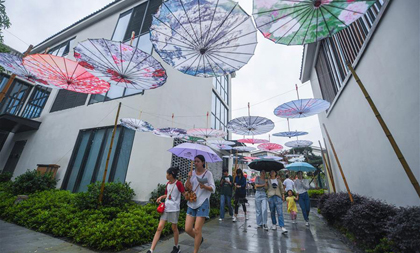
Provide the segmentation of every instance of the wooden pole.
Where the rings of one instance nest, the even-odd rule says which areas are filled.
[[[351,193],[344,174],[340,163],[337,155],[335,149],[328,132],[326,127],[324,123],[323,126],[327,135],[327,137],[331,146],[331,148],[333,152],[335,158],[341,174],[347,190],[349,195],[350,200],[353,204],[353,197]]]
[[[320,146],[322,158],[325,165],[326,170],[329,178],[330,178],[332,188],[333,188],[334,193],[336,193],[335,185],[333,177],[332,172],[330,169],[329,164],[328,166],[327,160],[323,151],[322,146],[320,141],[318,141]]]
[[[371,108],[378,121],[381,126],[391,145],[396,155],[407,175],[414,188],[420,199],[420,187],[418,182],[403,155],[400,149],[382,117],[369,94],[353,68],[349,62],[347,62],[347,65],[352,74],[363,93]]]
[[[9,79],[2,91],[1,90],[0,97],[0,103],[2,102],[5,96],[14,80],[16,76],[15,74],[12,74]],[[30,53],[33,47],[31,44],[26,51],[23,56],[25,57],[26,56]]]
[[[118,119],[120,111],[121,106],[121,102],[120,101],[118,108],[115,120],[114,127],[112,135],[109,149],[106,162],[105,170],[103,176],[99,198],[99,203],[102,204],[103,195],[106,178],[107,173],[108,169],[109,161],[113,145],[114,138],[117,128]]]

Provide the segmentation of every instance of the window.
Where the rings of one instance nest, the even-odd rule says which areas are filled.
[[[104,128],[98,128],[85,130],[81,130],[77,139],[75,147],[64,179],[62,188],[74,192],[79,192],[86,191],[89,184],[102,180],[105,169],[107,157],[110,145],[113,129],[113,127],[108,127]],[[122,127],[118,126],[115,134],[113,146],[111,152],[106,179],[107,182],[125,182],[126,175],[135,133],[135,131]]]
[[[221,100],[217,94],[213,91],[212,96],[212,107],[211,124],[211,128],[219,130],[227,131],[226,127],[228,120],[228,109],[225,105]]]
[[[26,84],[15,79],[15,80],[10,87],[7,92],[7,93],[0,106],[0,114],[6,113],[9,114],[18,115],[20,112],[29,93],[32,87],[31,85],[27,84]]]
[[[385,0],[378,0],[367,12],[366,14],[350,25],[350,26],[334,35],[321,41],[315,68],[323,97],[327,101],[332,102],[340,89],[349,72],[346,65],[346,61],[353,63],[358,56],[361,49],[364,45],[374,23],[381,10]]]
[[[3,89],[7,83],[9,79],[9,77],[2,75],[0,75],[0,92],[4,90]]]
[[[229,87],[228,83],[229,81],[228,76],[223,76],[221,77],[215,77],[213,80],[213,84],[214,88],[217,92],[222,100],[228,105],[229,104],[228,95],[228,87]]]
[[[73,92],[68,90],[61,89],[58,93],[55,100],[51,110],[50,112],[53,112],[67,109],[79,106],[84,105],[86,101],[88,95],[86,94]]]
[[[60,56],[64,56],[68,55],[69,51],[75,46],[74,43],[75,37],[71,39],[51,49],[48,53],[53,55]]]
[[[89,102],[89,104],[92,104],[100,102],[109,101],[115,99],[132,95],[137,94],[144,94],[144,90],[129,89],[120,86],[112,85],[111,86],[107,93],[101,94],[95,94],[91,95]]]
[[[40,86],[36,86],[23,112],[22,117],[27,118],[36,118],[40,116],[43,109],[49,96],[51,89],[44,87]]]

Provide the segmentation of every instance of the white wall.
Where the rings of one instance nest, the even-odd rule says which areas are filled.
[[[419,41],[420,37],[419,28],[419,0],[393,0],[390,4],[356,69],[357,73],[365,86],[390,130],[418,181],[420,181],[420,122],[419,113],[420,103],[420,80],[419,76],[420,64]],[[345,87],[328,116],[324,112],[318,116],[321,124],[325,123],[331,137],[351,191],[367,196],[384,200],[389,203],[403,206],[420,204],[420,200],[395,154],[390,144],[356,82],[352,78]],[[336,187],[341,191],[346,191],[342,178],[340,174],[329,144],[329,155],[333,164],[333,171]],[[311,83],[315,97],[322,98],[315,69],[311,69]],[[323,135],[328,143],[325,133]]]

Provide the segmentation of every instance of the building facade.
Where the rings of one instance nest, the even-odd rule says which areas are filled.
[[[0,168],[17,176],[28,170],[36,169],[37,164],[56,164],[60,166],[57,173],[58,187],[75,192],[85,191],[88,184],[102,180],[118,104],[122,104],[119,118],[140,118],[152,124],[155,128],[174,127],[186,129],[211,127],[226,130],[226,125],[231,116],[230,106],[231,77],[201,78],[185,75],[163,62],[153,48],[149,38],[149,29],[153,15],[161,4],[162,0],[117,0],[52,36],[35,47],[31,53],[47,53],[73,59],[73,49],[78,43],[91,38],[103,38],[118,41],[129,41],[133,30],[136,35],[133,45],[152,55],[161,62],[167,72],[168,78],[166,83],[158,89],[145,91],[135,90],[114,86],[105,94],[90,95],[61,90],[45,88],[31,84],[17,78],[12,85],[0,107],[1,134]],[[129,182],[136,194],[135,200],[142,201],[148,200],[150,192],[156,188],[157,184],[166,182],[166,170],[172,165],[178,165],[168,150],[180,141],[159,137],[149,133],[137,132],[118,126],[115,137],[108,168],[107,181]],[[221,173],[222,162],[211,166],[215,174]],[[1,84],[7,81],[8,75],[4,72]],[[188,168],[181,166],[182,174],[186,175]],[[210,116],[207,121],[207,112]]]
[[[346,60],[352,64],[384,119],[418,181],[420,181],[420,138],[419,97],[420,93],[419,64],[419,26],[420,22],[419,1],[413,0],[378,0],[365,15],[346,29],[327,39],[305,46],[301,72],[301,82],[310,81],[315,96],[331,102],[331,107],[324,113],[319,114],[319,119],[326,142],[336,187],[340,191],[346,191],[345,186],[322,124],[325,124],[331,138],[351,192],[383,200],[389,203],[402,206],[419,205],[420,200],[362,92],[347,68]]]

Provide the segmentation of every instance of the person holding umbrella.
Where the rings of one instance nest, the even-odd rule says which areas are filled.
[[[307,191],[309,188],[309,184],[306,179],[303,179],[303,172],[299,170],[297,174],[298,178],[294,181],[295,190],[296,188],[296,193],[299,195],[298,200],[299,206],[301,207],[303,216],[306,222],[306,226],[309,226],[309,222],[310,204],[309,196]]]
[[[246,193],[246,180],[241,169],[237,169],[236,172],[237,176],[235,178],[235,185],[234,183],[235,189],[235,202],[234,200],[235,208],[235,217],[234,215],[232,222],[236,222],[239,209],[239,205],[242,205],[243,210],[245,214],[245,219],[248,220],[246,207],[245,203]]]
[[[273,231],[277,229],[276,214],[277,211],[278,224],[281,229],[283,234],[289,232],[284,227],[284,221],[282,204],[285,199],[285,192],[281,182],[277,177],[277,173],[275,170],[271,170],[270,174],[270,178],[268,181],[268,189],[267,193],[272,222],[273,226],[272,227]]]
[[[233,184],[233,180],[232,176],[230,176],[227,169],[223,169],[223,175],[220,181],[221,190],[220,197],[220,216],[219,220],[221,221],[224,219],[225,213],[225,204],[227,203],[228,208],[230,216],[233,218],[233,212],[231,204],[232,192]]]
[[[258,228],[264,228],[264,230],[268,230],[267,223],[267,194],[266,196],[267,182],[265,176],[265,170],[261,170],[260,174],[261,175],[256,177],[255,184],[256,192],[255,196],[256,216]]]

